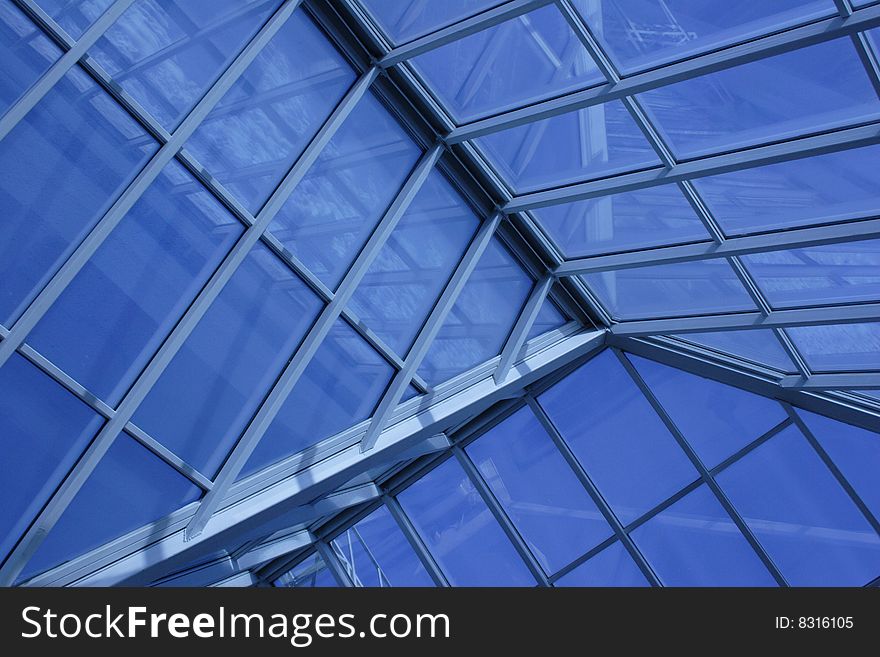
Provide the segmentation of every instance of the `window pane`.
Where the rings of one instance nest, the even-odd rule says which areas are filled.
[[[493,239],[480,259],[429,350],[418,372],[431,385],[443,382],[499,354],[533,286],[532,280],[497,239]]]
[[[786,329],[792,340],[812,371],[821,372],[880,370],[880,323],[862,323],[796,327]]]
[[[527,341],[560,327],[567,323],[567,319],[557,308],[555,304],[548,298],[544,302],[527,336]]]
[[[659,158],[620,101],[606,103],[501,131],[477,138],[475,142],[493,166],[516,193],[523,193],[660,165]]]
[[[693,209],[675,185],[665,185],[634,192],[607,196],[569,204],[556,205],[534,211],[539,223],[559,247],[565,257],[572,258],[711,239]]]
[[[0,73],[0,115],[4,114],[9,108],[60,56],[60,49],[9,0],[1,0],[0,5],[0,59],[3,63]]]
[[[242,231],[242,226],[179,165],[172,161],[137,202],[30,334],[29,343],[107,403],[115,406],[213,272]]]
[[[551,575],[611,535],[611,529],[587,492],[530,410],[522,408],[467,447],[467,451],[495,496],[547,573]]]
[[[813,413],[798,409],[797,413],[801,416],[809,429],[862,500],[876,518],[880,518],[880,483],[877,478],[877,472],[880,472],[880,437],[875,433]],[[862,391],[864,395],[872,391]]]
[[[532,586],[536,583],[481,497],[455,459],[448,459],[397,496],[400,503],[452,586]]]
[[[0,150],[0,205],[3,209],[4,240],[0,244],[0,321],[9,326],[66,259],[156,149],[157,145],[132,119],[79,68],[74,67],[24,118],[3,140]]]
[[[214,0],[210,3],[175,0],[138,0],[126,10],[89,52],[114,80],[167,129],[172,130],[201,97],[253,35],[278,3],[274,0]]]
[[[772,331],[763,329],[751,330],[723,331],[703,333],[690,333],[673,337],[731,355],[747,359],[762,365],[771,367],[787,373],[794,373],[798,370]]]
[[[410,60],[413,67],[427,81],[429,89],[435,93],[456,121],[461,123],[516,108],[604,81],[604,77],[555,5],[549,5],[429,51]]]
[[[376,352],[343,320],[338,320],[295,386],[276,417],[260,441],[242,472],[242,477],[315,444],[370,417],[393,374],[391,366]]]
[[[314,293],[265,247],[259,244],[243,262],[151,391],[134,416],[135,423],[207,476],[213,476],[323,306]]]
[[[880,145],[821,155],[699,179],[692,182],[726,234],[731,235],[751,233],[870,217],[880,215],[880,167],[875,166],[880,154]]]
[[[664,585],[671,586],[776,586],[775,581],[729,516],[709,489],[703,485],[654,517],[631,534],[633,539]]]
[[[880,240],[862,241],[748,255],[742,259],[772,307],[777,308],[859,302],[880,301]]]
[[[104,12],[113,2],[113,0],[36,0],[36,4],[64,28],[67,33],[75,39],[79,38],[85,30],[89,28]]]
[[[257,212],[335,107],[355,78],[351,68],[307,16],[304,12],[296,11],[290,17],[199,127],[187,143],[187,148],[211,174],[236,195],[251,212]]]
[[[861,586],[880,575],[880,539],[797,429],[789,427],[717,476],[717,480],[788,581],[795,586]]]
[[[478,225],[477,218],[459,195],[437,170],[433,170],[353,294],[350,306],[360,320],[374,331],[398,354],[405,355],[460,259]]]
[[[333,588],[338,587],[338,583],[319,555],[316,553],[306,558],[291,570],[280,577],[273,584],[277,587],[322,588],[328,587]]]
[[[722,151],[742,148],[768,141],[779,141],[809,133],[829,130],[848,124],[880,119],[880,102],[849,38],[843,38],[706,75],[640,94],[639,99],[679,158],[690,158]]]
[[[645,587],[650,585],[645,577],[622,544],[618,541],[603,550],[586,562],[559,579],[554,583],[554,587]]]
[[[756,310],[755,305],[725,259],[712,259],[698,261],[642,267],[582,275],[581,277],[616,319],[628,320]]]
[[[102,424],[102,418],[75,398],[17,354],[13,354],[0,371],[0,449],[4,455],[0,462],[0,497],[4,501],[0,507],[0,562],[4,559],[81,454]]]
[[[420,154],[420,150],[399,124],[381,105],[373,95],[367,94],[360,101],[318,157],[315,163],[279,211],[270,226],[270,232],[328,286],[335,289],[350,265],[397,194]]]
[[[710,469],[787,418],[782,406],[773,400],[704,378],[633,355],[628,357],[653,393],[706,467]]]
[[[590,477],[622,522],[628,524],[697,478],[697,472],[613,353],[606,350],[540,396],[539,401]]]
[[[408,41],[439,29],[501,4],[504,0],[443,0],[443,2],[424,2],[420,0],[359,0],[365,6],[373,18],[393,43],[398,44]]]
[[[431,587],[434,583],[388,510],[383,505],[332,541],[332,545],[356,586],[371,587],[408,586]]]
[[[23,571],[22,578],[28,577],[83,554],[131,531],[159,520],[174,511],[198,499],[202,491],[172,468],[126,434],[122,434],[114,442]]]
[[[629,73],[738,43],[837,13],[832,0],[774,0],[770,2],[710,2],[696,0],[573,0],[573,3],[623,72]]]

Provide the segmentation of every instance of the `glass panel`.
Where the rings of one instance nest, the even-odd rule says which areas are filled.
[[[567,323],[567,319],[557,308],[555,304],[548,298],[544,302],[530,330],[527,335],[527,341],[560,327]]]
[[[786,329],[798,350],[813,372],[822,372],[880,370],[880,323],[861,323],[798,327]]]
[[[294,12],[199,127],[187,143],[187,148],[211,174],[236,195],[251,212],[257,212],[354,81],[354,72],[304,12]]]
[[[797,369],[778,339],[770,330],[761,329],[757,330],[725,331],[702,333],[691,333],[674,336],[678,339],[686,341],[731,355],[747,359],[762,365],[774,368],[786,373],[796,373]]]
[[[210,3],[175,0],[139,0],[126,10],[89,52],[114,80],[167,129],[172,130],[250,39],[278,3],[274,0],[214,0]]]
[[[444,27],[501,4],[504,0],[444,0],[440,2],[424,2],[420,0],[359,0],[393,43],[398,44],[411,40]]]
[[[751,233],[876,216],[880,213],[880,167],[875,166],[880,156],[880,145],[821,155],[699,179],[692,182],[726,234],[731,235]]]
[[[665,185],[634,192],[601,197],[573,203],[550,206],[534,211],[539,223],[559,247],[566,258],[587,256],[711,239],[704,226],[676,185]]]
[[[9,0],[1,0],[0,5],[0,59],[3,63],[0,73],[0,115],[4,114],[9,108],[49,67],[60,55],[60,49]]]
[[[772,307],[782,308],[840,303],[880,301],[880,240],[862,241],[748,255],[743,257],[745,264]]]
[[[497,132],[476,139],[475,143],[515,193],[523,193],[660,165],[661,161],[620,101],[612,101],[605,104],[591,107]]]
[[[398,192],[421,152],[395,119],[385,110],[373,95],[367,94],[360,101],[318,157],[315,163],[279,211],[270,226],[270,232],[328,286],[335,288]]]
[[[697,478],[697,472],[613,353],[606,350],[541,395],[539,401],[599,490],[623,523],[628,524]]]
[[[388,510],[383,505],[332,541],[332,545],[356,586],[370,587],[411,586],[429,587],[435,584]]]
[[[523,106],[553,96],[561,95],[605,80],[588,53],[555,6],[549,5],[416,56],[410,62],[458,123],[462,123]]]
[[[0,497],[4,501],[0,507],[0,563],[30,524],[101,426],[103,419],[18,355],[14,353],[0,371],[0,449],[4,457],[0,460]]]
[[[434,341],[417,373],[432,385],[445,381],[499,354],[534,283],[497,239],[493,238],[474,270]]]
[[[717,480],[790,584],[797,586],[861,586],[880,575],[880,539],[797,429],[791,426],[716,476]]]
[[[292,271],[264,246],[258,244],[243,262],[134,415],[134,422],[205,475],[213,476],[324,305]]]
[[[89,28],[115,0],[36,0],[36,4],[64,28],[67,33],[75,39],[79,38],[85,30]]]
[[[801,416],[809,429],[856,492],[875,517],[880,519],[880,483],[877,478],[877,472],[880,472],[880,436],[870,431],[816,414],[798,409],[797,413]],[[862,391],[863,395],[872,391]]]
[[[27,342],[109,404],[115,406],[213,272],[242,231],[242,226],[179,165],[171,162],[133,207],[29,335]]]
[[[83,554],[142,526],[158,521],[174,511],[198,499],[203,492],[172,468],[126,434],[122,434],[114,442],[27,565],[21,576],[25,578]]]
[[[644,575],[620,542],[616,542],[611,545],[555,582],[554,587],[645,587],[650,585]]]
[[[849,124],[880,119],[880,102],[849,38],[843,38],[717,72],[640,94],[639,99],[679,159],[690,158],[722,151],[743,148],[768,141],[780,141],[805,134],[829,130]]]
[[[713,467],[787,418],[787,414],[777,402],[749,392],[704,378],[633,355],[627,354],[630,360],[672,420],[707,468]]]
[[[447,460],[402,492],[398,497],[400,503],[452,586],[533,586],[535,582],[502,529],[456,460],[452,458]]]
[[[575,6],[621,70],[628,73],[743,42],[837,13],[832,0],[774,0],[770,2],[710,2],[700,0],[572,0]]]
[[[433,170],[353,294],[350,306],[360,320],[378,335],[398,354],[405,355],[460,259],[478,225],[477,218],[459,195],[437,170]]]
[[[315,553],[302,561],[290,571],[284,574],[272,584],[277,587],[322,588],[333,588],[338,587],[338,583],[319,555]]]
[[[157,148],[156,143],[79,68],[74,67],[24,118],[4,139],[0,151],[0,205],[3,209],[4,238],[0,245],[0,321],[9,326],[61,265]]]
[[[641,267],[581,275],[582,280],[586,283],[615,318],[623,320],[656,318],[755,310],[756,306],[725,259],[711,259],[706,260]]]
[[[523,407],[467,447],[467,451],[495,496],[547,573],[551,575],[611,535],[611,529],[587,492],[530,410]]]
[[[665,586],[776,586],[775,581],[752,548],[707,486],[703,485],[654,517],[632,533],[632,538]]]
[[[307,367],[274,420],[260,441],[242,472],[242,477],[300,451],[360,422],[371,415],[393,374],[392,367],[376,352],[343,320],[338,320]]]

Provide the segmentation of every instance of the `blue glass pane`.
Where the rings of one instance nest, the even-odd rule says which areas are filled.
[[[23,571],[23,578],[38,573],[87,552],[140,527],[158,521],[174,511],[200,498],[202,491],[126,434],[122,434],[114,442]]]
[[[483,254],[429,350],[418,372],[427,381],[433,385],[447,380],[499,354],[533,286],[533,281],[500,243],[494,238]]]
[[[251,212],[257,212],[335,107],[355,78],[354,72],[304,12],[294,12],[199,127],[187,143],[187,148],[211,174],[236,195]]]
[[[9,326],[60,266],[158,146],[132,119],[79,68],[74,67],[24,118],[3,140],[0,150],[0,205],[2,209],[4,238],[0,246],[0,321]]]
[[[279,211],[270,226],[271,233],[329,287],[335,288],[398,192],[420,154],[420,150],[392,116],[385,110],[372,94],[364,96],[318,157],[315,163]]]
[[[360,0],[391,41],[396,44],[400,44],[464,19],[500,4],[504,0],[444,0],[440,2],[423,2],[419,0]]]
[[[321,558],[318,554],[313,554],[302,561],[290,571],[284,574],[272,583],[277,587],[322,588],[338,588],[338,583]]]
[[[133,207],[29,335],[27,342],[109,404],[115,405],[171,330],[242,231],[242,226],[179,165],[171,162]]]
[[[631,534],[634,541],[664,585],[671,586],[776,586],[775,581],[752,548],[707,486],[703,485],[654,517]]]
[[[880,575],[880,539],[797,429],[791,426],[716,476],[719,483],[790,584],[797,586],[861,586]]]
[[[221,0],[194,2],[187,0],[140,0],[126,10],[89,52],[114,80],[167,129],[173,129],[250,39],[278,2],[274,0]]]
[[[355,585],[367,587],[410,586],[433,587],[433,581],[388,510],[383,505],[332,541],[332,546],[349,573]]]
[[[360,422],[370,416],[392,376],[392,367],[347,324],[340,319],[325,339],[259,443],[242,472],[243,476],[300,451]]]
[[[151,391],[134,416],[134,422],[179,456],[208,476],[214,474],[323,306],[319,299],[282,263],[264,246],[258,245],[243,262]]]
[[[530,330],[527,335],[527,340],[530,340],[556,328],[563,326],[567,321],[564,315],[559,311],[554,303],[548,298],[544,302]]]
[[[461,123],[516,108],[550,97],[577,90],[606,80],[557,8],[551,4],[417,56],[409,61],[457,122]]]
[[[756,306],[725,259],[712,259],[698,261],[642,267],[582,275],[581,277],[616,319],[641,319],[756,310]]]
[[[863,323],[859,324],[843,324],[790,328],[786,330],[812,371],[821,372],[880,370],[880,323]]]
[[[479,137],[475,142],[493,166],[516,193],[523,193],[660,165],[659,158],[620,101],[612,101],[605,104],[591,107]]]
[[[772,307],[777,308],[842,303],[880,301],[880,240],[862,241],[748,255],[743,257],[746,266]]]
[[[678,157],[689,158],[716,152],[742,148],[768,141],[779,141],[805,134],[833,129],[848,124],[880,119],[880,103],[850,39],[843,38],[714,73],[640,94],[639,99]]]
[[[752,233],[806,225],[829,223],[880,215],[880,167],[875,166],[880,156],[880,145],[811,157],[699,179],[692,182],[727,235]]]
[[[697,473],[686,456],[613,353],[606,350],[541,395],[539,402],[622,523],[628,524],[697,478]]]
[[[398,500],[452,586],[528,586],[536,584],[530,573],[479,494],[455,459],[448,459],[401,493]]]
[[[706,466],[713,467],[787,418],[787,414],[776,401],[639,357],[627,354],[627,356],[682,434]]]
[[[708,2],[704,0],[608,0],[573,0],[574,5],[615,62],[624,73],[629,73],[749,40],[837,13],[832,0],[774,0],[770,2]]]
[[[430,175],[371,266],[353,296],[349,306],[360,320],[377,334],[398,354],[405,355],[460,259],[478,224],[477,218],[449,183],[435,170]]]
[[[759,330],[725,331],[702,333],[692,333],[676,336],[677,338],[727,354],[747,359],[762,365],[771,367],[787,373],[797,373],[797,368],[782,346],[778,338],[769,330]]]
[[[13,354],[0,371],[0,449],[4,457],[0,460],[0,497],[4,501],[0,507],[0,563],[4,559],[64,477],[102,424],[100,417],[17,354]]]
[[[876,518],[880,518],[880,484],[876,475],[880,470],[880,436],[873,432],[806,411],[798,410],[797,413],[802,417],[808,428],[824,449],[849,483]],[[872,391],[863,391],[864,394]]]
[[[611,545],[555,582],[554,587],[645,587],[650,585],[644,575],[620,542],[616,542]]]
[[[556,205],[534,211],[539,223],[559,247],[565,257],[570,258],[712,239],[695,213],[676,185],[666,185],[639,191],[608,196],[567,204]]]
[[[36,4],[64,28],[71,37],[78,39],[86,29],[99,18],[114,0],[36,0]]]
[[[51,41],[9,0],[1,0],[0,5],[0,61],[4,62],[0,70],[0,116],[4,113],[49,67],[60,55],[60,49]]]
[[[488,485],[546,572],[551,575],[611,535],[612,531],[599,510],[529,408],[522,408],[467,447],[467,451]]]

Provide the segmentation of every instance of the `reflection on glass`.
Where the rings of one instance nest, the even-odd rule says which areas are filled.
[[[58,47],[29,20],[10,0],[0,0],[0,59],[3,63],[0,73],[0,116],[39,78],[60,55]]]
[[[464,19],[500,4],[505,0],[444,0],[440,2],[425,2],[421,0],[361,0],[361,3],[393,43],[400,44]]]
[[[333,588],[338,587],[338,583],[319,555],[315,553],[306,558],[288,572],[283,574],[272,583],[275,587],[319,588]]]
[[[554,587],[647,587],[649,583],[626,549],[620,542],[615,542],[555,582]]]
[[[812,372],[838,372],[872,370],[880,370],[880,323],[860,323],[794,327],[785,329]]]
[[[96,21],[113,2],[113,0],[36,0],[37,5],[63,27],[70,36],[77,39]]]
[[[771,330],[761,329],[760,330],[721,331],[704,333],[691,333],[675,336],[676,338],[713,349],[729,355],[740,357],[762,365],[777,369],[786,373],[796,373],[797,369],[778,339]]]

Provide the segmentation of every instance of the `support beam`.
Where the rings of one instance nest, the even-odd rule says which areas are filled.
[[[503,382],[508,375],[513,365],[522,352],[527,337],[533,326],[548,295],[554,281],[553,276],[546,276],[536,283],[503,348],[498,366],[493,377],[497,383]]]
[[[811,374],[806,377],[795,375],[787,376],[780,381],[780,385],[784,388],[802,390],[863,390],[880,389],[880,372],[848,372],[846,373],[829,373]]]
[[[239,556],[236,560],[240,569],[247,570],[261,566],[267,562],[306,547],[314,542],[314,537],[308,530],[300,530],[287,535],[283,535],[268,539]]]

